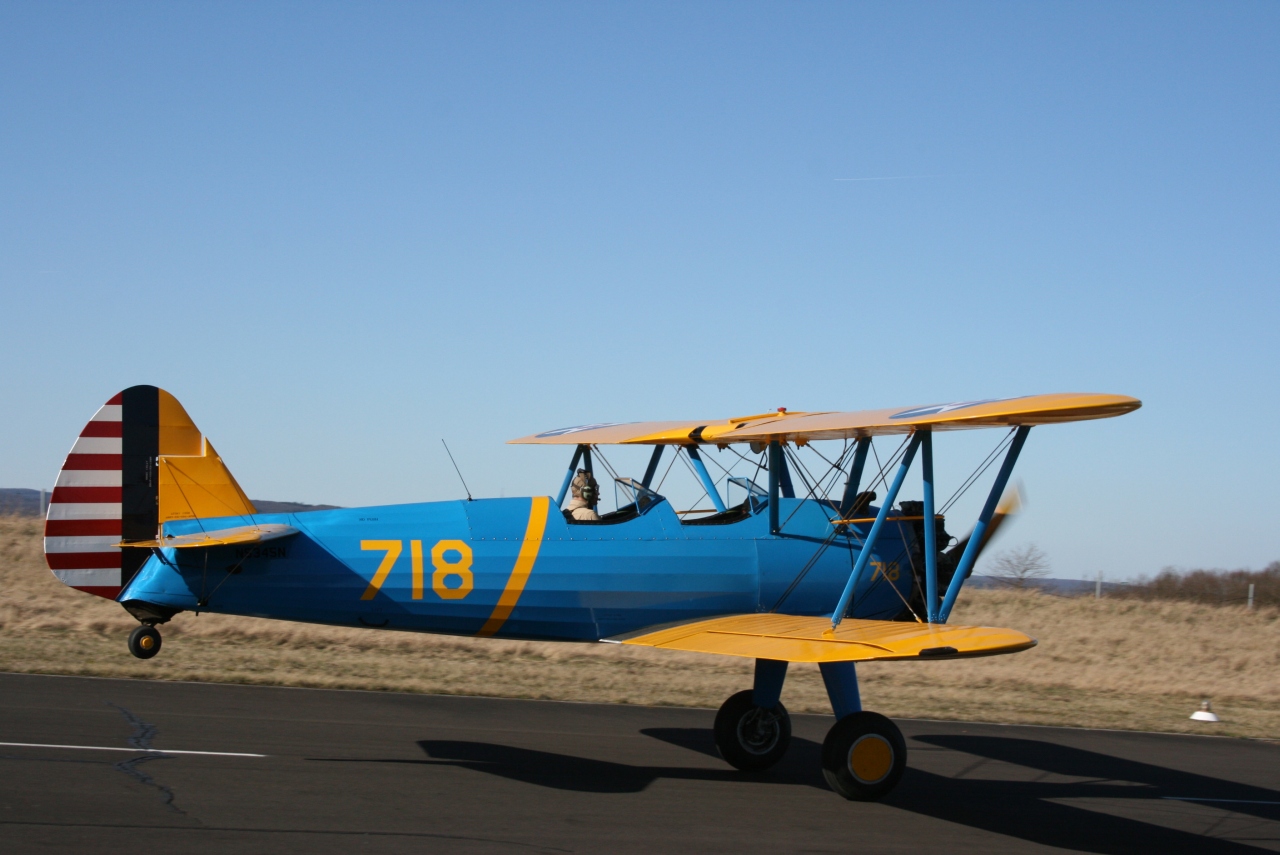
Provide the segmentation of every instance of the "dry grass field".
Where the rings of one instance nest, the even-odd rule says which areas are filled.
[[[141,662],[128,655],[124,639],[136,623],[118,605],[64,588],[46,569],[41,552],[39,519],[0,517],[0,671],[459,694],[716,708],[729,694],[750,685],[749,661],[599,644],[559,644],[465,639],[294,624],[246,618],[182,614],[164,627],[165,647],[156,659]],[[963,595],[952,622],[1014,627],[1039,638],[1039,647],[1020,654],[967,661],[869,664],[860,667],[865,705],[889,716],[1205,733],[1280,739],[1280,610],[1127,600],[1063,599],[1033,592],[972,590]],[[816,666],[795,666],[782,698],[792,712],[830,712]],[[1223,723],[1209,726],[1187,720],[1188,716],[1207,696]]]

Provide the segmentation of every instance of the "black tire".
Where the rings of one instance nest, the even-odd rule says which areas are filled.
[[[140,659],[149,659],[155,656],[161,649],[162,640],[159,631],[153,627],[144,625],[134,629],[128,640],[128,647],[133,656]]]
[[[729,697],[717,713],[714,726],[715,741],[720,754],[729,764],[742,771],[761,771],[775,765],[787,751],[791,737],[791,725],[789,715],[781,702],[769,710],[756,706],[752,690],[746,690]]]
[[[833,790],[850,800],[867,801],[878,800],[890,792],[898,783],[905,769],[907,753],[905,741],[899,729],[885,716],[872,712],[862,711],[848,715],[835,724],[824,741],[822,756],[824,777]]]

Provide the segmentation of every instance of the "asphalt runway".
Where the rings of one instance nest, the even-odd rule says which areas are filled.
[[[0,743],[0,766],[0,852],[125,852],[488,853],[492,852],[729,853],[967,852],[1232,853],[1280,851],[1280,745],[1217,738],[900,720],[909,745],[909,768],[899,788],[884,803],[849,803],[826,788],[819,770],[819,749],[831,718],[796,716],[792,749],[780,765],[764,775],[743,776],[717,758],[711,737],[711,711],[434,696],[15,675],[0,675]]]

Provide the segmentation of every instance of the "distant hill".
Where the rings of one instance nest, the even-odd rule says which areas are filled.
[[[252,502],[259,513],[295,513],[324,510],[335,509],[341,507],[327,504],[309,504],[294,502],[283,502],[253,499]]]
[[[40,515],[40,491],[32,489],[10,488],[0,488],[0,515],[35,516]]]
[[[42,512],[40,504],[41,500],[41,491],[32,489],[16,488],[0,488],[0,516],[40,516]],[[259,513],[296,513],[321,510],[335,509],[340,506],[321,504],[310,504],[295,502],[284,502],[254,499],[253,502]],[[44,501],[48,502],[49,492],[44,492]]]
[[[1095,581],[1052,578],[1038,578],[1027,581],[1026,587],[1061,596],[1092,596],[1095,592]],[[1011,587],[1000,577],[974,574],[965,584],[974,588],[987,589],[998,589]],[[1127,587],[1124,583],[1103,582],[1103,595]]]

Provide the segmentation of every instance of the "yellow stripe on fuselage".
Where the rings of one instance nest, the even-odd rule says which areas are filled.
[[[550,503],[548,497],[533,497],[527,529],[514,567],[503,592],[490,617],[478,633],[479,638],[495,635],[509,617],[520,598],[536,561],[546,526]]]

